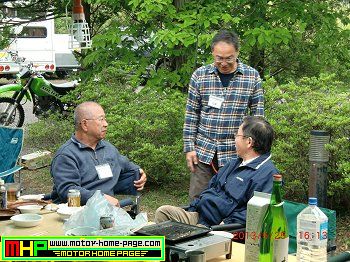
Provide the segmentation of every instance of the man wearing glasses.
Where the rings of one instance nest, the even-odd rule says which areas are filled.
[[[187,212],[183,208],[167,205],[159,207],[155,214],[155,220],[157,223],[169,220],[195,225],[199,224],[209,227],[224,222],[225,224],[234,223],[246,224],[246,217],[247,203],[253,195],[255,191],[271,193],[273,184],[273,175],[279,173],[272,162],[270,153],[274,135],[273,127],[262,117],[252,116],[247,116],[244,119],[235,136],[238,158],[229,162],[210,180],[209,185],[195,200],[191,202],[190,207]]]
[[[72,136],[57,152],[54,157],[51,166],[51,174],[53,177],[54,184],[51,196],[54,202],[67,202],[67,194],[70,189],[75,189],[80,191],[81,197],[81,204],[85,205],[88,199],[94,194],[96,190],[101,190],[107,200],[114,205],[119,205],[118,201],[113,195],[120,193],[135,195],[137,190],[142,190],[146,181],[146,175],[144,171],[125,157],[121,155],[115,147],[104,139],[106,134],[108,124],[106,120],[103,108],[98,104],[94,102],[84,102],[76,107],[74,114],[75,133]]]
[[[251,67],[244,64],[238,59],[239,49],[239,41],[238,37],[235,33],[224,30],[214,36],[211,47],[214,63],[209,65],[203,66],[196,70],[193,74],[190,81],[183,133],[184,149],[186,156],[187,165],[191,172],[191,176],[189,194],[191,200],[197,198],[202,191],[207,187],[209,181],[217,171],[232,159],[236,158],[235,134],[244,116],[248,115],[259,116],[264,116],[264,111],[263,90],[261,86],[261,80],[257,71]]]

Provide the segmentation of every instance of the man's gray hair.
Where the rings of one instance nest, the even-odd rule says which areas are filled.
[[[74,122],[75,130],[79,130],[80,128],[80,124],[83,119],[88,119],[92,118],[91,106],[93,105],[102,106],[97,103],[92,101],[88,101],[80,104],[75,108],[74,113]]]

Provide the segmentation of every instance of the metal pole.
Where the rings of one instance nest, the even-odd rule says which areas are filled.
[[[329,154],[325,148],[325,145],[329,143],[330,139],[330,135],[327,131],[315,130],[310,131],[310,143],[309,158],[310,164],[309,187],[309,197],[317,197],[319,206],[326,207],[327,201],[328,175],[327,171],[327,167],[329,159]]]

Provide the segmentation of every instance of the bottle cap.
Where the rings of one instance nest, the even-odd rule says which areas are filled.
[[[313,197],[310,197],[309,200],[309,205],[317,205],[317,198]]]
[[[276,174],[274,175],[273,176],[273,181],[276,181],[281,182],[282,180],[282,175]]]

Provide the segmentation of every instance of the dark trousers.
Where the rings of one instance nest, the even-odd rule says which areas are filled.
[[[211,178],[215,175],[219,168],[218,169],[218,164],[217,153],[215,153],[211,164],[206,164],[201,162],[200,161],[196,167],[195,172],[191,174],[189,193],[189,195],[190,201],[195,200],[194,199],[199,197],[200,193],[208,187],[208,184]]]

